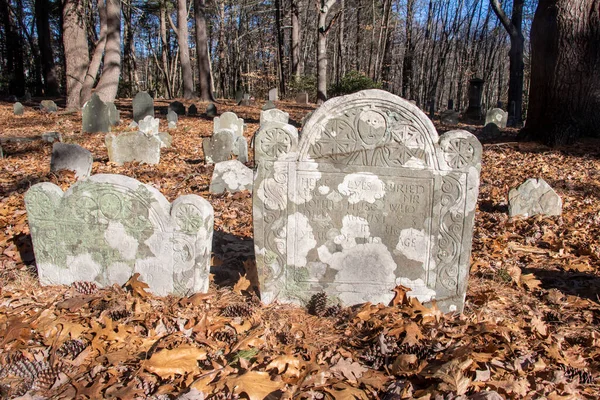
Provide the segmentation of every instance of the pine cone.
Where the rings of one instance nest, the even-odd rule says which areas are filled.
[[[78,292],[85,295],[90,295],[96,293],[98,290],[98,286],[93,282],[81,281],[77,281],[72,283],[72,287]]]
[[[141,379],[143,378],[136,377],[137,383],[137,388],[141,389],[143,390],[145,395],[149,396],[156,391],[156,383],[151,381],[152,380]]]
[[[293,343],[295,339],[295,336],[289,331],[281,331],[283,332],[278,332],[276,335],[277,340],[284,345],[287,345]]]
[[[39,390],[48,390],[53,386],[56,381],[58,377],[58,372],[52,368],[48,368],[40,372],[37,377],[33,382],[32,389]]]
[[[234,329],[229,328],[228,328],[218,331],[213,334],[214,339],[220,342],[226,343],[226,344],[230,345],[237,342],[237,334]]]
[[[392,362],[399,353],[399,349],[396,340],[392,337],[387,336],[381,333],[376,339],[363,353],[360,357],[362,359],[374,369],[379,369],[385,364]]]
[[[423,360],[427,360],[433,353],[431,347],[422,345],[408,345],[406,344],[399,347],[399,354],[411,354],[415,355],[418,359]]]
[[[324,313],[323,314],[324,317],[337,317],[340,313],[342,309],[340,305],[332,305],[334,306],[327,307]]]
[[[87,347],[86,343],[80,340],[72,339],[74,340],[69,340],[63,343],[61,347],[55,353],[60,357],[74,359]]]
[[[234,304],[229,305],[222,311],[222,315],[226,317],[242,317],[246,318],[252,316],[253,312],[254,312],[252,306],[248,304],[244,303],[240,303]]]
[[[118,310],[114,310],[109,313],[109,317],[114,321],[127,318],[131,316],[131,312],[125,309],[120,309]]]
[[[576,376],[579,380],[580,384],[590,384],[594,382],[594,378],[591,373],[584,370],[579,369],[564,365],[560,365],[560,367],[564,372],[565,378],[573,380]]]
[[[317,316],[323,316],[326,311],[327,298],[327,294],[324,292],[320,292],[313,295],[309,301],[306,307],[309,314]]]

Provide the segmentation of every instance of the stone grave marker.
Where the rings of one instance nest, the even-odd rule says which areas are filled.
[[[160,150],[163,144],[158,135],[148,135],[140,131],[141,132],[125,132],[118,135],[111,134],[107,134],[105,138],[105,143],[108,151],[109,161],[121,166],[126,162],[136,161],[152,165],[158,164],[160,160]]]
[[[152,116],[146,116],[144,119],[140,120],[138,125],[139,131],[147,135],[147,136],[158,135],[159,131],[159,123],[160,123],[159,119]]]
[[[209,190],[212,193],[220,194],[226,190],[232,193],[238,192],[244,190],[252,190],[253,178],[253,171],[237,160],[230,160],[216,163],[214,169]]]
[[[174,102],[171,102],[168,108],[169,111],[173,111],[178,115],[185,115],[186,113],[185,107],[181,102],[177,101],[172,101]]]
[[[178,115],[175,111],[171,109],[168,113],[167,115],[168,127],[170,129],[175,129],[177,126],[178,119]]]
[[[245,93],[240,103],[238,103],[238,105],[245,106],[250,106],[252,102],[252,98],[251,98],[250,94]]]
[[[54,113],[58,111],[58,108],[55,102],[51,100],[45,100],[41,101],[40,106],[41,111],[48,113]]]
[[[25,93],[21,99],[21,101],[26,102],[28,102],[32,100],[31,94],[29,92],[25,92]]]
[[[24,106],[19,102],[15,102],[13,106],[14,115],[16,115],[20,116],[24,114]]]
[[[209,138],[204,138],[202,143],[206,164],[211,164],[229,160],[233,152],[235,139],[238,139],[230,129],[223,129],[217,132],[216,132]]]
[[[240,105],[244,97],[245,92],[244,91],[243,89],[237,89],[235,95],[235,100],[237,105]]]
[[[138,122],[148,116],[154,117],[154,104],[153,99],[147,92],[144,91],[137,93],[132,102],[133,114],[133,121]]]
[[[270,110],[261,111],[260,118],[260,126],[268,122],[281,122],[285,124],[289,123],[289,115],[288,113],[278,109],[268,109]]]
[[[263,105],[262,110],[264,111],[274,109],[276,108],[275,104],[271,101],[269,100]]]
[[[540,214],[552,216],[560,216],[562,213],[562,201],[560,197],[544,179],[535,179],[531,178],[526,181],[517,188],[513,188],[509,193],[509,214],[511,217],[518,216],[528,217]]]
[[[159,132],[156,136],[161,142],[161,148],[170,148],[172,145],[172,137],[169,133],[163,132]]]
[[[213,229],[213,209],[209,202],[197,195],[181,195],[172,204],[154,187],[122,175],[98,174],[77,183],[64,192],[56,185],[46,182],[33,185],[24,196],[31,232],[39,279],[42,285],[71,284],[76,281],[92,281],[101,286],[122,285],[135,273],[140,273],[140,280],[148,284],[151,292],[160,296],[171,294],[183,296],[196,292],[206,292],[208,288]]]
[[[459,121],[459,113],[455,111],[451,110],[445,110],[447,111],[442,111],[440,114],[440,122],[446,125],[457,125]]]
[[[304,92],[302,93],[297,94],[296,99],[296,103],[301,104],[308,104],[308,93]]]
[[[476,137],[465,131],[450,131],[439,137],[432,123],[420,109],[407,101],[382,90],[366,90],[350,95],[331,99],[316,110],[304,126],[301,141],[294,126],[272,121],[261,127],[255,139],[255,160],[258,165],[253,188],[253,210],[255,249],[262,301],[305,302],[315,293],[323,291],[347,305],[368,302],[387,304],[393,297],[392,288],[402,285],[412,290],[407,293],[425,303],[434,299],[442,311],[463,310],[466,291],[474,218],[479,185],[480,163],[482,148]]]
[[[90,151],[76,144],[69,144],[57,142],[53,144],[50,170],[54,172],[62,170],[69,170],[75,172],[77,179],[83,179],[90,176],[93,162],[93,157]]]
[[[84,105],[82,111],[82,132],[87,133],[110,132],[109,110],[107,106],[96,93],[93,93],[90,99]]]
[[[507,124],[508,117],[508,113],[503,110],[499,108],[494,108],[487,111],[485,122],[486,126],[491,123],[495,124],[499,128],[506,128]]]
[[[107,102],[106,104],[108,108],[108,114],[109,122],[111,126],[115,126],[120,124],[120,113],[116,106],[113,102]]]
[[[217,108],[215,104],[211,102],[207,107],[206,110],[206,115],[211,118],[213,118],[217,116]]]
[[[8,102],[12,102],[13,103],[18,101],[19,100],[17,96],[15,95],[12,95],[8,96],[7,100]]]
[[[231,130],[235,136],[243,136],[244,130],[244,119],[238,118],[236,114],[232,112],[225,112],[219,117],[215,117],[213,121],[213,132],[217,132],[221,130],[226,129]]]
[[[269,90],[268,96],[268,100],[273,102],[279,100],[278,95],[278,90],[277,88],[273,88]]]
[[[51,143],[56,142],[54,141],[62,142],[62,137],[61,133],[57,132],[46,132],[42,134],[42,140],[46,142]]]
[[[190,116],[197,116],[198,112],[197,106],[194,104],[193,104],[189,106],[187,113]]]

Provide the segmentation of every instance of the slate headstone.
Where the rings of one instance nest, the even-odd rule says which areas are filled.
[[[93,93],[90,99],[84,104],[82,111],[82,132],[87,133],[110,132],[109,110],[107,106],[96,93]]]
[[[244,190],[252,190],[253,178],[253,171],[237,160],[230,160],[216,163],[214,169],[209,190],[212,193],[220,194],[226,190],[232,193],[238,192]]]
[[[132,104],[133,110],[133,121],[138,122],[148,116],[154,117],[154,104],[153,99],[147,92],[143,91],[138,93],[137,93],[133,100]]]
[[[519,216],[529,217],[540,214],[552,216],[560,216],[562,213],[562,201],[560,197],[544,179],[535,179],[531,178],[526,181],[517,188],[513,188],[509,193],[509,213],[510,217]]]
[[[215,104],[213,103],[211,103],[207,106],[206,111],[206,115],[211,118],[213,118],[217,116],[217,108]]]
[[[323,291],[347,305],[368,302],[388,304],[393,297],[392,289],[399,285],[411,288],[408,294],[426,303],[434,299],[442,311],[459,311],[463,309],[466,291],[474,220],[479,184],[479,176],[482,147],[476,137],[465,131],[450,131],[439,137],[432,123],[420,109],[407,101],[382,90],[367,90],[331,99],[317,109],[303,127],[301,140],[293,126],[276,122],[268,122],[260,128],[255,140],[255,161],[258,165],[253,188],[254,238],[262,301],[306,302],[314,293]]]
[[[147,135],[142,132],[125,132],[118,135],[111,134],[107,134],[105,138],[105,143],[108,151],[109,161],[121,166],[126,162],[137,161],[141,163],[145,163],[151,165],[157,165],[160,161],[160,149],[162,146],[162,142],[157,135]]]
[[[55,141],[62,142],[62,137],[61,133],[57,132],[46,132],[42,134],[42,140],[49,143],[54,143]]]
[[[32,100],[31,94],[29,92],[25,92],[25,93],[21,100],[23,102],[28,102]]]
[[[24,107],[20,102],[16,102],[13,106],[14,115],[20,116],[24,114]]]
[[[244,132],[244,119],[238,118],[236,114],[232,112],[225,112],[220,116],[214,118],[213,123],[213,132],[217,132],[221,130],[226,129],[231,130],[235,136],[243,136]]]
[[[171,102],[168,108],[169,111],[173,111],[178,115],[184,115],[186,114],[185,107],[181,102],[177,101],[172,101],[174,102]]]
[[[208,290],[214,214],[212,206],[198,195],[183,195],[171,203],[154,187],[122,175],[99,174],[74,184],[65,192],[57,186],[48,182],[36,184],[26,192],[25,201],[40,283],[44,285],[69,285],[77,281],[92,281],[100,286],[123,285],[135,272],[140,274],[139,280],[148,284],[151,292],[162,297],[169,294],[185,296],[195,292],[204,292]]]
[[[508,117],[508,113],[503,110],[499,108],[494,108],[489,110],[486,114],[485,125],[493,123],[499,128],[506,128],[507,124]]]
[[[261,111],[260,118],[260,126],[268,122],[281,122],[285,124],[289,123],[289,113],[285,112],[278,109],[268,109],[270,110]]]
[[[296,103],[301,104],[308,104],[308,93],[304,92],[302,93],[297,94],[296,99]]]
[[[278,90],[277,88],[273,88],[269,90],[268,96],[268,100],[273,102],[279,100],[278,95]]]
[[[175,129],[177,126],[178,118],[178,114],[173,110],[169,110],[168,115],[167,113],[168,128],[171,129]]]
[[[469,104],[465,114],[468,118],[480,120],[482,115],[482,102],[484,85],[485,81],[480,78],[473,78],[469,81],[469,85],[468,94]]]
[[[109,122],[111,126],[116,126],[120,124],[120,113],[116,106],[113,102],[107,102],[106,104],[108,108],[108,114]]]
[[[275,104],[270,100],[269,100],[263,105],[262,110],[264,111],[274,109],[276,108]]]
[[[58,108],[55,102],[51,100],[42,100],[40,104],[40,108],[43,112],[50,113],[54,113],[58,111]]]
[[[77,179],[83,179],[90,176],[93,162],[93,157],[90,151],[76,144],[69,144],[57,142],[53,144],[50,170],[53,172],[63,170],[69,170],[75,172]]]
[[[198,112],[198,110],[195,104],[193,104],[189,106],[187,113],[190,116],[197,116]]]
[[[245,92],[241,89],[237,89],[235,95],[235,100],[237,105],[240,105],[244,97]]]
[[[445,110],[447,111],[442,111],[440,114],[440,120],[442,124],[449,125],[457,125],[459,122],[459,113],[455,111],[451,110]]]
[[[233,152],[235,139],[238,137],[230,130],[224,129],[214,133],[210,138],[204,138],[202,143],[206,164],[211,164],[229,160]]]

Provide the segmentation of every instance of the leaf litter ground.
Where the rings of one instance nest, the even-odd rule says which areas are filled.
[[[480,126],[460,125],[478,135],[484,143],[483,168],[465,313],[447,315],[407,298],[403,287],[396,288],[394,301],[388,306],[365,304],[345,309],[329,302],[325,295],[315,296],[307,307],[274,304],[262,305],[253,289],[258,279],[253,261],[251,193],[213,195],[207,192],[213,167],[204,165],[201,141],[212,133],[212,120],[202,117],[180,117],[177,129],[171,131],[174,147],[163,150],[159,166],[128,163],[121,167],[109,163],[102,134],[81,135],[81,114],[43,114],[28,107],[24,117],[13,117],[11,104],[0,103],[0,137],[6,158],[0,160],[0,394],[1,398],[242,399],[460,399],[537,398],[560,399],[598,398],[599,349],[600,183],[600,142],[590,140],[555,150],[537,144],[514,142],[515,131],[505,130],[501,137],[483,137]],[[33,183],[50,181],[66,189],[76,181],[72,172],[49,172],[51,145],[35,138],[48,130],[61,132],[64,142],[80,144],[94,154],[93,172],[126,174],[159,189],[171,202],[181,194],[196,193],[208,199],[216,210],[212,286],[207,294],[159,298],[148,293],[142,276],[134,276],[122,287],[99,288],[86,281],[67,287],[39,287],[22,195]],[[542,177],[562,196],[564,207],[562,217],[508,218],[507,191],[530,177]],[[240,107],[226,101],[218,104],[219,111],[231,110],[246,120],[248,142],[257,129],[261,106]],[[278,106],[289,113],[297,127],[312,108],[279,101]],[[131,118],[131,101],[118,103],[125,121],[113,131],[126,131]],[[166,130],[166,119],[161,115],[161,130]],[[167,102],[157,102],[158,107],[166,110]],[[5,139],[29,137],[31,141]],[[451,127],[437,126],[441,133]]]

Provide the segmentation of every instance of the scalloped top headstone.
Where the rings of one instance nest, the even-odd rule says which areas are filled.
[[[93,93],[90,99],[84,104],[82,112],[82,132],[87,133],[110,132],[109,108],[100,98],[96,93]]]
[[[161,147],[166,147],[166,143],[163,143],[158,133],[149,135],[140,131],[135,132],[122,132],[117,135],[110,133],[105,136],[105,143],[110,161],[118,165],[122,165],[126,162],[136,161],[154,166],[160,162],[160,151]]]
[[[148,116],[154,117],[154,106],[153,99],[147,92],[143,91],[137,93],[132,102],[133,114],[133,120],[137,123],[141,120]]]
[[[304,302],[315,293],[322,291],[348,305],[366,302],[388,303],[393,297],[392,289],[399,285],[411,288],[408,294],[425,302],[435,299],[443,311],[462,310],[466,291],[473,226],[479,183],[481,143],[467,131],[451,131],[439,137],[432,123],[418,107],[403,99],[382,90],[367,90],[329,100],[314,112],[303,128],[301,140],[293,126],[279,122],[269,122],[260,128],[255,141],[255,161],[258,165],[254,183],[253,201],[255,250],[263,301]]]
[[[285,124],[289,123],[289,114],[279,109],[275,108],[261,111],[260,118],[260,126],[268,122],[281,122]]]
[[[499,128],[506,128],[507,124],[508,116],[508,112],[505,111],[499,108],[492,108],[486,113],[485,126],[491,123],[495,124]]]
[[[51,159],[51,165],[50,170],[53,172],[63,170],[70,170],[75,172],[77,179],[83,179],[88,177],[91,173],[93,161],[92,153],[88,150],[76,144],[70,144],[57,142],[53,144]]]
[[[224,129],[228,129],[232,131],[235,136],[243,136],[244,130],[244,121],[242,118],[238,118],[236,114],[232,112],[225,112],[220,116],[213,118],[213,132],[218,132]]]
[[[41,285],[70,284],[76,281],[93,281],[104,287],[115,283],[122,285],[135,273],[140,273],[140,279],[149,285],[150,291],[157,295],[187,295],[191,292],[206,292],[208,288],[213,226],[213,208],[207,201],[196,195],[183,195],[170,204],[158,190],[129,177],[119,175],[99,174],[74,184],[64,193],[58,186],[47,182],[34,185],[25,195],[25,201],[40,281]]]

